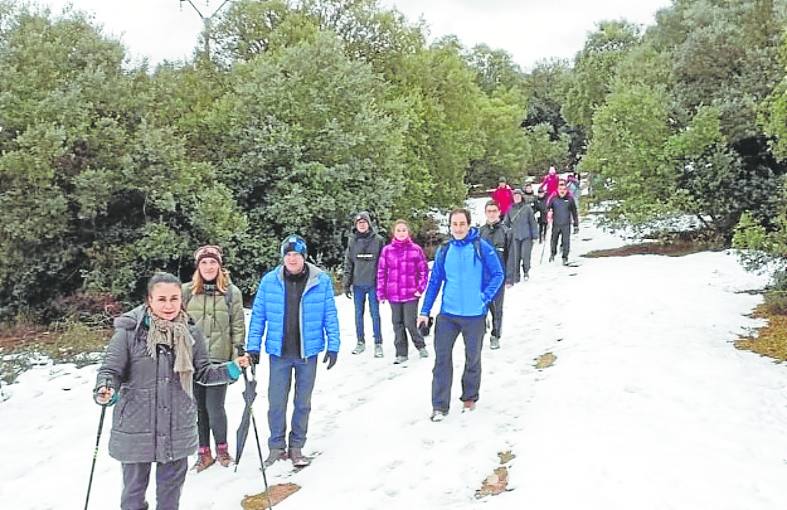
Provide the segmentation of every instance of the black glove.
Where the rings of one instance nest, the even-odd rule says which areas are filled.
[[[328,363],[327,369],[329,370],[336,364],[337,360],[338,353],[333,351],[326,351],[325,355],[323,359],[323,363]]]
[[[255,365],[259,364],[259,352],[251,351],[247,351],[246,353],[249,357],[251,359],[251,363]]]
[[[344,294],[348,299],[352,299],[353,295],[351,287],[347,286],[346,286],[344,290]]]
[[[575,224],[573,232],[574,234],[578,234],[579,232],[579,227],[580,226],[576,225]]]

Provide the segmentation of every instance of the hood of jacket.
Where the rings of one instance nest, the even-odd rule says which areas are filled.
[[[375,225],[372,223],[371,218],[369,213],[365,211],[362,211],[355,215],[353,220],[353,224],[352,231],[356,236],[361,235],[357,230],[356,225],[358,221],[362,219],[366,221],[369,226],[368,236],[372,236],[378,233],[377,232]]]

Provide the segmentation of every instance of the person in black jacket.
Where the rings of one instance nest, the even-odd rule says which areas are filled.
[[[379,310],[379,303],[376,296],[376,285],[378,261],[385,242],[382,236],[377,233],[373,226],[368,212],[360,212],[355,217],[353,232],[349,239],[345,257],[343,280],[344,291],[347,298],[354,298],[357,344],[352,353],[357,355],[365,351],[364,315],[367,296],[372,319],[375,348],[375,357],[383,358],[381,325]]]
[[[548,198],[544,187],[540,187],[538,191],[537,199],[534,205],[539,228],[539,244],[544,242],[546,235],[548,222],[547,205]]]
[[[574,230],[574,234],[578,234],[579,224],[578,215],[576,203],[568,192],[565,180],[560,180],[557,194],[550,198],[548,205],[548,210],[551,209],[553,213],[551,244],[551,253],[549,261],[553,261],[557,252],[557,246],[558,238],[561,238],[562,257],[564,265],[568,265],[568,259],[570,247],[570,228],[573,219]]]
[[[496,296],[490,305],[489,310],[492,316],[492,328],[490,340],[490,349],[499,349],[500,345],[499,341],[501,336],[502,328],[503,306],[505,289],[511,287],[514,282],[513,275],[514,271],[513,266],[512,232],[500,219],[500,207],[493,199],[485,204],[485,214],[487,223],[480,228],[480,237],[490,243],[495,249],[505,273],[505,285],[501,286]]]

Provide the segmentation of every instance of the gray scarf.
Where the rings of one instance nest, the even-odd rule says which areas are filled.
[[[147,352],[153,359],[157,359],[157,345],[161,344],[167,346],[173,350],[175,358],[174,365],[174,370],[179,376],[182,389],[193,399],[193,376],[194,372],[192,347],[194,342],[188,327],[188,317],[182,310],[177,317],[171,321],[158,318],[149,312],[151,320],[147,340]]]

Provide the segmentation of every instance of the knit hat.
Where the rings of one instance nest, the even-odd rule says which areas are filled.
[[[498,180],[498,183],[507,183],[507,181],[506,177],[501,176]]]
[[[215,245],[206,245],[197,249],[194,254],[195,262],[198,266],[202,259],[211,258],[217,261],[221,266],[223,262],[222,259],[222,251],[220,247]]]
[[[293,251],[302,255],[305,259],[307,256],[307,245],[304,239],[300,236],[296,234],[292,234],[283,240],[280,249],[280,253],[283,258],[288,253]]]

